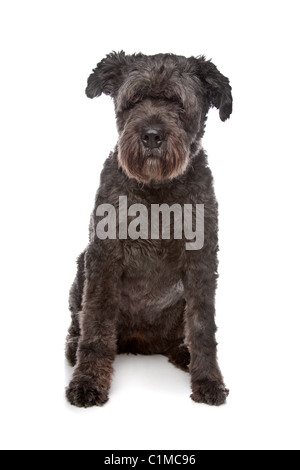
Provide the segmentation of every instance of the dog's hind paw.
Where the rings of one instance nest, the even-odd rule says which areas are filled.
[[[71,366],[73,367],[76,365],[77,359],[77,352],[79,340],[79,337],[74,337],[68,336],[65,350],[65,354],[66,358]]]
[[[229,394],[229,390],[225,388],[224,384],[222,382],[218,382],[207,380],[198,384],[193,387],[193,393],[191,397],[195,402],[199,403],[203,403],[212,406],[220,406],[226,403],[227,398]]]
[[[86,379],[84,380],[73,380],[70,384],[66,391],[66,396],[70,404],[79,407],[83,408],[87,408],[95,406],[101,406],[105,404],[108,400],[108,393],[104,391],[96,385]]]

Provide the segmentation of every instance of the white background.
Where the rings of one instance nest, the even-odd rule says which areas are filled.
[[[217,1],[187,0],[115,1],[66,0],[32,1],[2,0],[0,8],[1,70],[0,76],[1,150],[1,325],[0,446],[5,449],[272,449],[299,449],[299,351],[300,310],[299,305],[299,104],[299,1]],[[121,357],[117,359],[110,401],[104,408],[81,410],[68,406],[63,393],[72,371],[64,362],[64,340],[69,323],[68,291],[75,274],[75,259],[87,243],[89,218],[103,162],[116,142],[112,101],[106,97],[88,101],[84,93],[87,78],[93,67],[110,51],[123,49],[128,53],[141,51],[145,53],[172,52],[189,56],[205,53],[232,82],[235,112],[225,124],[220,121],[216,109],[210,112],[204,143],[215,178],[217,196],[220,203],[220,280],[217,299],[217,315],[220,364],[231,392],[228,405],[217,409],[191,402],[189,376],[176,369],[161,357]]]

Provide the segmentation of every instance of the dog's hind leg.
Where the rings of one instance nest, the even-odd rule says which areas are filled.
[[[191,359],[190,353],[188,348],[185,342],[185,333],[184,318],[186,307],[186,303],[184,299],[177,303],[177,304],[166,311],[165,318],[167,318],[169,323],[172,317],[174,322],[168,334],[168,340],[169,346],[164,355],[168,358],[170,363],[182,370],[188,372]]]
[[[191,359],[190,353],[187,346],[183,343],[179,344],[181,345],[175,346],[171,349],[165,354],[168,358],[170,363],[171,363],[180,369],[186,372],[189,372],[189,366]]]
[[[71,288],[70,292],[69,303],[69,307],[71,312],[72,320],[68,333],[66,344],[66,350],[65,348],[66,357],[71,366],[76,366],[76,361],[77,353],[80,336],[79,313],[82,309],[82,301],[84,282],[85,277],[84,272],[84,261],[85,251],[79,257],[77,262],[78,266],[77,273],[75,280]]]

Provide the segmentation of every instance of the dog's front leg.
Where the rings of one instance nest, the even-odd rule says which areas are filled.
[[[80,314],[81,332],[77,356],[77,364],[71,381],[66,393],[68,399],[71,404],[80,407],[102,406],[107,400],[113,371],[113,363],[117,353],[117,341],[116,322],[119,309],[119,284],[121,277],[121,262],[116,256],[116,251],[109,244],[102,241],[106,246],[99,250],[99,244],[92,245],[86,252],[86,278],[83,299],[83,310]]]
[[[191,397],[194,401],[201,403],[218,406],[224,404],[229,393],[229,391],[225,388],[222,375],[218,365],[217,356],[217,345],[215,335],[217,329],[215,322],[215,294],[217,275],[213,269],[217,264],[215,255],[204,263],[200,261],[197,262],[196,256],[191,257],[193,261],[190,260],[184,276],[184,283],[185,295],[187,303],[186,320],[186,330],[187,340],[191,355],[190,369],[193,393]]]

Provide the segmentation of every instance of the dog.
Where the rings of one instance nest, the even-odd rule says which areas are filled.
[[[103,93],[113,98],[119,139],[116,147],[105,162],[94,210],[91,217],[89,245],[78,259],[78,272],[70,293],[70,307],[72,319],[66,346],[66,356],[71,365],[75,367],[66,395],[71,404],[80,407],[100,406],[107,402],[116,355],[123,353],[165,355],[172,364],[191,374],[192,398],[195,402],[218,406],[225,403],[229,393],[218,365],[215,316],[215,294],[218,276],[218,207],[214,191],[213,179],[202,144],[208,112],[211,107],[218,108],[221,121],[226,121],[232,113],[232,96],[230,82],[211,61],[202,56],[188,58],[171,54],[145,55],[141,54],[127,55],[123,52],[108,54],[96,67],[88,79],[86,93],[89,98],[99,97]],[[117,217],[121,212],[121,197],[126,199],[127,206],[150,209],[162,205],[191,207],[194,215],[197,207],[204,207],[204,241],[201,249],[186,249],[187,234],[175,237],[170,218],[168,225],[170,235],[169,240],[160,234],[154,238],[141,236],[126,237],[129,221],[134,220],[130,211],[128,220],[121,223]],[[104,225],[111,227],[115,237],[101,231]],[[149,213],[142,219],[151,222]]]

